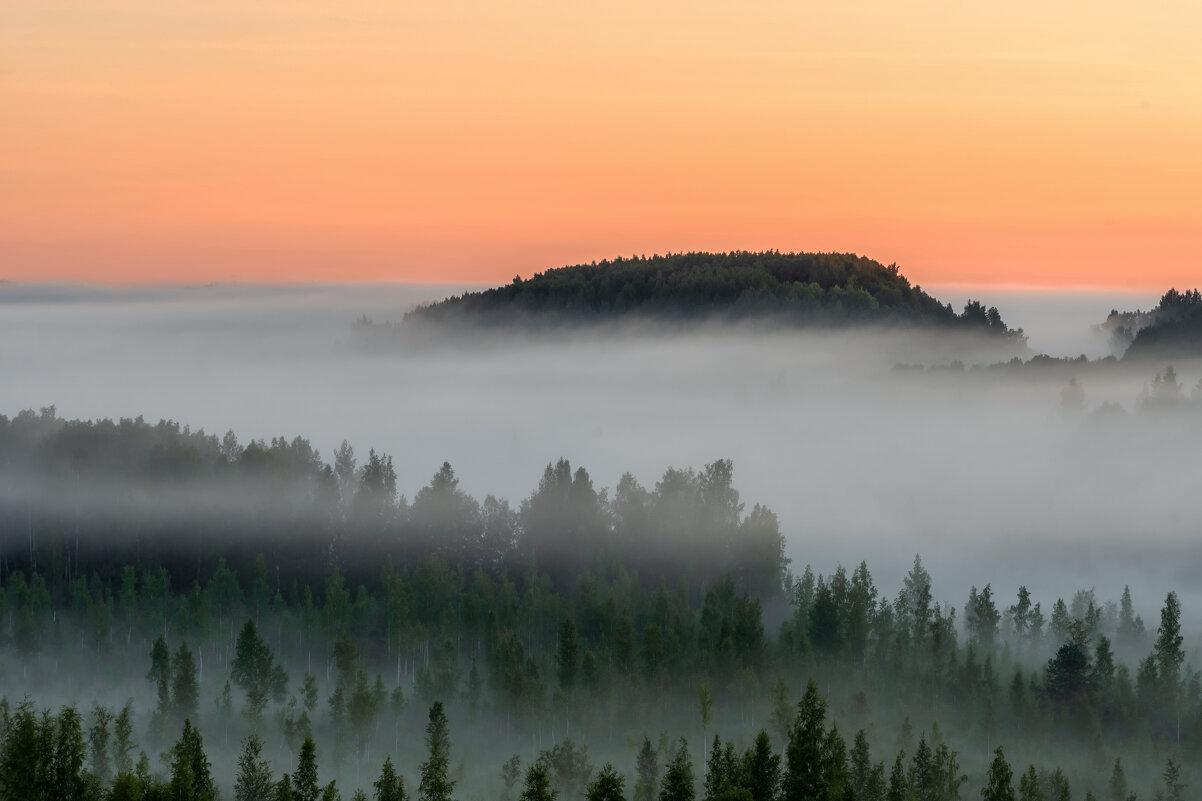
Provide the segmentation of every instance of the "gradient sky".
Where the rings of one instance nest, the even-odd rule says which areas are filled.
[[[1202,7],[1195,1],[1040,0],[900,2],[893,0],[690,2],[515,0],[506,3],[412,0],[7,0],[0,8],[0,279],[116,281],[403,280],[497,282],[550,267],[624,254],[703,249],[850,250],[899,265],[915,282],[1151,287],[1198,284],[1202,274]]]

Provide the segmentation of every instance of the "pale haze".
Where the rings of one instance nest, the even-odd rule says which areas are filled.
[[[491,493],[519,504],[535,487],[544,465],[562,456],[588,469],[598,487],[613,487],[624,471],[651,487],[667,467],[696,467],[730,457],[745,504],[764,503],[778,513],[796,573],[808,563],[823,572],[867,558],[882,590],[893,592],[918,552],[933,572],[935,598],[961,604],[970,586],[990,583],[1005,600],[1024,582],[1046,605],[1073,589],[1095,587],[1099,598],[1114,599],[1131,583],[1138,611],[1151,620],[1168,589],[1181,592],[1187,616],[1196,620],[1202,597],[1191,580],[1202,568],[1202,552],[1196,544],[1195,482],[1202,465],[1202,433],[1140,412],[1139,396],[1157,367],[1083,378],[1085,413],[1061,411],[1059,395],[1072,370],[1040,378],[894,369],[899,364],[945,365],[957,358],[987,362],[995,356],[956,351],[954,344],[892,333],[706,329],[700,332],[609,330],[601,337],[549,333],[503,342],[472,334],[454,343],[412,345],[405,330],[382,336],[398,346],[368,349],[353,329],[356,319],[398,322],[406,309],[467,287],[408,285],[265,287],[241,286],[104,288],[66,285],[7,285],[0,292],[0,412],[55,405],[61,418],[167,418],[220,435],[232,428],[241,439],[305,436],[327,461],[344,438],[364,457],[370,447],[394,456],[400,491],[411,499],[445,460],[453,465],[465,489],[480,499]],[[1025,327],[1034,354],[1105,356],[1112,346],[1093,326],[1111,309],[1149,308],[1157,299],[1149,293],[990,291],[947,287],[936,296],[959,305],[968,293],[1000,306],[1009,325]],[[1102,402],[1118,403],[1130,414],[1117,420],[1089,415]],[[1185,364],[1178,369],[1187,392],[1200,377]]]

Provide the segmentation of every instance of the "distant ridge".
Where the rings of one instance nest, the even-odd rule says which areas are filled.
[[[1197,289],[1181,292],[1171,288],[1162,297],[1157,306],[1149,311],[1120,312],[1112,310],[1106,321],[1100,327],[1111,334],[1117,345],[1126,347],[1123,359],[1151,359],[1202,357],[1202,293]]]
[[[453,297],[415,309],[406,316],[406,321],[465,321],[488,325],[518,323],[555,325],[606,321],[628,316],[665,320],[686,320],[716,317],[735,320],[766,318],[779,322],[834,325],[862,322],[898,322],[962,326],[1021,341],[1023,333],[1007,328],[997,309],[971,300],[960,314],[910,283],[895,265],[885,266],[871,259],[847,253],[796,253],[735,251],[727,253],[696,252],[616,259],[548,270],[525,280],[517,277],[507,285]]]

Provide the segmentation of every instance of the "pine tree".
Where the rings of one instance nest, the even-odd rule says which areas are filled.
[[[1012,782],[1013,774],[1011,767],[1004,757],[1003,749],[999,747],[994,751],[995,756],[988,770],[985,787],[981,790],[982,801],[1016,801]]]
[[[811,679],[799,705],[786,749],[786,766],[782,786],[786,799],[821,799],[826,797],[827,789],[826,761],[824,752],[826,703],[819,695],[815,684]]]
[[[586,801],[625,801],[624,792],[624,780],[611,763],[605,763],[586,789]]]
[[[1161,612],[1161,620],[1153,653],[1157,670],[1159,701],[1165,714],[1171,718],[1179,715],[1179,699],[1181,694],[1180,677],[1181,666],[1184,660],[1183,640],[1180,621],[1181,609],[1176,593],[1171,591],[1167,596]],[[1180,740],[1178,723],[1177,739]]]
[[[319,783],[315,744],[312,738],[306,738],[299,752],[297,767],[292,777],[292,790],[295,801],[319,801],[321,790]]]
[[[450,746],[449,729],[441,701],[435,701],[430,708],[427,728],[426,744],[428,751],[428,759],[422,763],[420,770],[420,782],[418,792],[418,801],[451,801],[454,784],[448,777]]]
[[[168,715],[170,710],[170,685],[171,679],[170,654],[164,637],[160,634],[153,643],[151,654],[151,668],[146,678],[155,685],[157,701],[157,712],[162,716]]]
[[[659,801],[692,801],[695,797],[695,790],[691,759],[688,752],[686,741],[682,738],[676,753],[667,766],[664,777],[660,786]]]
[[[1181,780],[1181,775],[1180,766],[1175,763],[1172,759],[1169,759],[1162,775],[1164,783],[1164,795],[1165,801],[1185,801],[1185,789],[1187,785]]]
[[[407,801],[402,779],[395,771],[390,757],[386,757],[379,778],[373,783],[374,791],[374,801]]]
[[[134,749],[132,713],[130,705],[126,704],[116,718],[114,725],[114,740],[112,752],[114,764],[118,774],[131,774],[133,770],[132,754]]]
[[[552,789],[549,775],[546,765],[542,760],[538,760],[527,769],[524,789],[518,801],[555,801],[558,793]]]
[[[1034,765],[1029,765],[1028,770],[1021,776],[1019,784],[1019,797],[1020,801],[1043,801],[1043,795],[1039,779]],[[1119,799],[1119,801],[1126,801],[1125,788],[1124,793]]]
[[[287,674],[282,665],[278,664],[268,645],[259,634],[253,620],[248,618],[238,637],[235,648],[235,657],[231,664],[230,675],[235,684],[246,693],[246,717],[257,725],[269,700],[283,701],[287,684]]]
[[[752,796],[758,801],[771,801],[777,797],[781,780],[781,757],[773,751],[770,737],[765,730],[761,730],[752,746],[744,755],[742,767],[742,785],[751,792]]]
[[[271,801],[274,793],[274,784],[269,763],[261,758],[262,744],[257,735],[252,733],[243,740],[243,749],[238,761],[238,770],[234,787],[235,801]]]
[[[1126,801],[1128,793],[1128,785],[1124,770],[1122,766],[1121,759],[1116,757],[1108,785],[1109,797],[1110,801]]]
[[[192,652],[188,648],[185,640],[180,645],[172,661],[173,676],[172,681],[172,707],[177,720],[185,720],[195,717],[198,707],[199,693],[196,666]]]
[[[86,783],[82,774],[85,758],[85,748],[80,716],[74,707],[68,706],[61,709],[56,722],[50,774],[56,801],[84,801]]]
[[[172,801],[211,801],[214,796],[214,788],[208,759],[203,750],[203,742],[200,734],[191,724],[189,720],[184,720],[182,735],[171,751],[171,769],[170,790]]]
[[[891,772],[885,797],[887,801],[905,801],[909,798],[910,792],[908,777],[903,762],[904,753],[898,752]]]
[[[644,737],[644,742],[637,757],[636,768],[636,782],[633,801],[654,801],[658,790],[659,774],[659,768],[656,751],[652,746],[649,738]]]
[[[578,674],[580,657],[579,648],[579,641],[576,627],[572,618],[566,616],[560,628],[557,658],[557,673],[560,686],[565,693],[570,692],[575,686]]]

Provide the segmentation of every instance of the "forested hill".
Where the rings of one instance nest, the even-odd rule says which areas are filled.
[[[774,318],[797,323],[841,324],[848,322],[896,321],[972,327],[991,334],[1021,338],[1021,331],[1008,330],[997,309],[971,301],[960,315],[906,280],[895,265],[886,266],[855,254],[755,252],[694,253],[610,260],[549,270],[524,280],[517,276],[509,285],[450,298],[412,311],[405,320],[469,321],[493,325],[517,322],[558,324],[607,320],[629,315],[668,320],[722,317],[733,319]]]
[[[1202,296],[1197,289],[1181,292],[1171,288],[1162,297],[1158,305],[1150,311],[1120,312],[1112,310],[1102,328],[1109,331],[1119,344],[1128,343],[1124,359],[1137,359],[1185,358],[1202,356]]]

